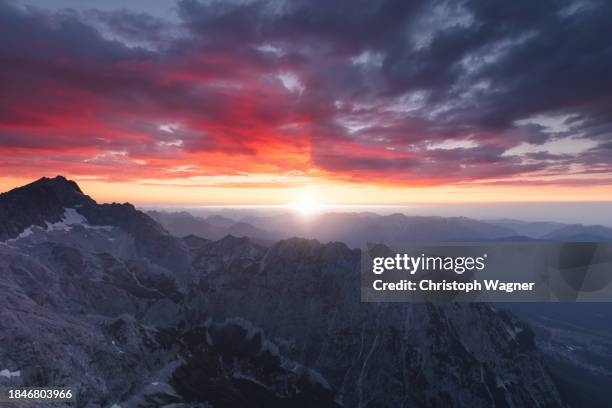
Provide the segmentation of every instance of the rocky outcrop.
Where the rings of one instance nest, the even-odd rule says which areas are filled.
[[[508,315],[485,304],[363,304],[359,297],[359,250],[351,250],[341,243],[320,244],[316,241],[291,239],[280,242],[268,250],[258,263],[250,264],[248,254],[256,250],[247,250],[243,244],[237,252],[226,254],[227,266],[218,265],[212,270],[196,265],[202,281],[199,285],[208,289],[204,296],[197,288],[188,297],[191,306],[217,317],[242,316],[265,330],[272,338],[277,339],[283,353],[319,371],[336,392],[337,399],[346,406],[532,406],[556,406],[562,404],[554,385],[548,376],[534,343],[531,330]],[[234,256],[241,256],[246,266],[240,269]]]
[[[64,215],[65,208],[73,208],[78,206],[95,204],[94,200],[83,194],[76,182],[67,180],[60,175],[55,178],[43,178],[31,184],[0,194],[0,241],[2,241],[16,237],[30,226],[34,225],[42,228],[46,227],[46,223],[55,223],[60,221]]]

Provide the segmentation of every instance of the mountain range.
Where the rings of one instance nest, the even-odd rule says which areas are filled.
[[[43,179],[0,195],[0,386],[72,386],[77,392],[77,407],[388,407],[441,406],[500,407],[567,406],[529,326],[490,304],[405,304],[360,302],[360,251],[340,242],[321,243],[313,239],[290,238],[269,244],[230,235],[217,239],[168,232],[167,223],[187,216],[147,215],[129,204],[99,204],[83,193],[76,183],[60,176]],[[505,238],[509,228],[458,218],[353,215],[350,226],[342,227],[345,215],[334,214],[318,225],[323,236],[375,233],[377,237],[434,239],[446,231],[454,239]],[[282,219],[251,219],[253,228],[279,231]],[[218,217],[193,226],[215,226],[215,233],[236,226]],[[284,224],[288,232],[296,224]],[[167,219],[161,225],[155,219]]]
[[[541,240],[579,242],[612,242],[612,228],[595,225],[575,225],[547,222],[528,222],[513,220],[484,221],[463,217],[409,216],[402,214],[380,215],[366,212],[350,213],[325,213],[308,216],[294,213],[243,216],[237,219],[216,215],[204,217],[185,211],[148,211],[147,213],[173,235],[180,237],[194,235],[214,240],[230,235],[238,237],[247,237],[265,244],[296,236],[314,239],[324,242],[341,241],[352,247],[361,247],[369,242],[397,243],[406,242],[473,242],[499,240]]]

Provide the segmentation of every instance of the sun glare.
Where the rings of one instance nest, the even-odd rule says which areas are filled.
[[[289,206],[292,210],[300,214],[305,215],[310,215],[318,213],[323,210],[323,205],[312,196],[301,196],[300,199],[293,203]]]

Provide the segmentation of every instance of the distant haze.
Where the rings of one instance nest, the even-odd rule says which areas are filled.
[[[399,213],[407,215],[452,217],[457,216],[467,217],[482,220],[504,220],[508,219],[524,221],[540,221],[587,225],[594,224],[612,226],[612,202],[572,202],[568,203],[491,203],[469,204],[422,204],[399,206],[347,206],[325,207],[321,209],[321,213],[336,212],[369,212],[384,215]],[[195,215],[205,216],[219,214],[235,219],[255,215],[271,215],[292,211],[291,207],[281,206],[176,206],[174,207],[146,207],[146,209],[163,209],[171,211],[185,210]],[[304,217],[317,217],[316,213]]]

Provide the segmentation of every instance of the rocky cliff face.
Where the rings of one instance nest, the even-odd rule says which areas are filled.
[[[483,304],[408,305],[398,304],[361,304],[359,298],[359,252],[339,243],[322,245],[315,241],[290,238],[267,249],[248,240],[228,237],[213,242],[192,236],[180,240],[171,236],[154,221],[128,204],[98,205],[69,180],[49,179],[0,195],[0,385],[76,386],[79,407],[233,407],[256,406],[267,407],[562,406],[558,392],[544,369],[530,330],[509,316]]]
[[[285,355],[304,362],[321,373],[336,391],[337,400],[346,406],[527,406],[555,406],[561,404],[554,387],[543,367],[540,356],[535,347],[531,330],[508,315],[485,304],[362,304],[359,297],[359,251],[349,249],[341,242],[322,245],[315,241],[292,239],[277,243],[258,258],[261,251],[256,245],[247,250],[244,240],[233,240],[238,252],[230,251],[225,257],[228,266],[217,265],[211,270],[207,264],[194,264],[200,280],[199,289],[192,290],[185,301],[190,307],[216,317],[242,316],[265,330],[270,337],[274,338]],[[209,254],[220,243],[210,243],[195,250],[194,259],[198,259],[198,254]]]

